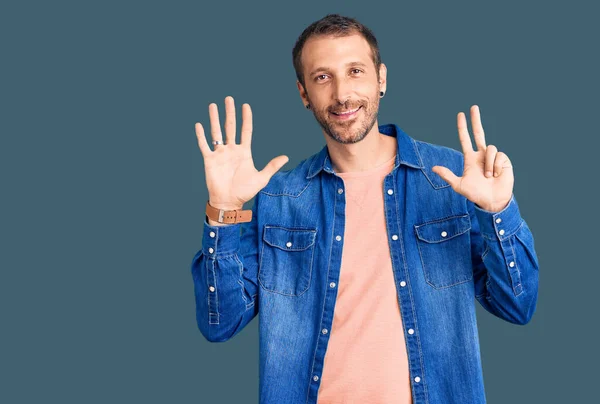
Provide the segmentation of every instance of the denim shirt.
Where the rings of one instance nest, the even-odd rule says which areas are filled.
[[[475,309],[475,299],[488,312],[513,324],[527,324],[535,311],[538,286],[538,264],[532,233],[521,215],[514,194],[503,211],[491,212],[482,209],[458,193],[430,168],[436,165],[444,165],[460,177],[463,169],[463,154],[458,150],[413,139],[394,124],[379,125],[380,133],[398,138],[394,169],[384,178],[383,187],[386,234],[381,234],[390,247],[393,272],[404,330],[413,403],[486,403]],[[194,284],[197,324],[202,335],[210,342],[224,342],[235,336],[259,313],[259,403],[317,403],[322,371],[333,321],[344,241],[345,233],[345,189],[343,179],[334,172],[326,145],[320,152],[300,162],[294,169],[277,172],[254,198],[252,221],[224,226],[211,226],[205,220],[201,249],[195,254],[191,266]]]

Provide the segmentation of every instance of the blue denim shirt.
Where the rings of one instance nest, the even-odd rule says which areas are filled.
[[[475,307],[475,299],[488,312],[511,323],[525,325],[535,312],[538,286],[538,263],[532,233],[521,216],[514,194],[504,210],[495,213],[483,210],[455,191],[430,168],[436,165],[446,166],[460,177],[463,169],[463,154],[457,150],[411,138],[395,124],[379,125],[382,134],[397,137],[398,148],[393,169],[384,179],[383,191],[387,233],[383,234],[389,245],[398,300],[404,328],[413,403],[485,403],[485,397]],[[194,285],[198,327],[203,336],[210,342],[225,342],[238,333],[259,313],[259,403],[316,403],[335,307],[345,233],[345,196],[343,179],[333,171],[326,145],[320,152],[302,161],[292,170],[277,172],[255,197],[252,222],[212,227],[205,220],[201,250],[194,256],[191,267]]]

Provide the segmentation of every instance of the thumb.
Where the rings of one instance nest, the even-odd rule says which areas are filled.
[[[451,170],[443,166],[437,166],[437,165],[432,167],[432,171],[437,174],[450,185],[454,190],[458,186],[460,179],[459,177],[454,174]]]
[[[268,182],[273,175],[285,164],[290,160],[286,155],[281,155],[272,159],[260,172],[264,177],[266,183]]]

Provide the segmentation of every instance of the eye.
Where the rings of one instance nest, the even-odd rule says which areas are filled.
[[[323,74],[321,75],[316,76],[315,80],[316,79],[318,82],[319,80],[319,78],[322,77],[327,76]]]
[[[362,72],[362,70],[357,68],[352,69],[353,73],[355,71]]]

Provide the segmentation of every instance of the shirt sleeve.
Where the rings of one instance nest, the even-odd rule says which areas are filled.
[[[496,316],[512,323],[523,325],[529,322],[536,308],[538,289],[538,275],[539,267],[532,234],[526,222],[521,216],[517,202],[513,193],[507,206],[499,212],[490,212],[467,200],[471,221],[471,252],[473,261],[475,292],[476,298],[485,309]]]
[[[257,217],[258,207],[258,194],[254,199],[251,221],[223,226],[212,226],[205,219],[203,225],[203,233],[201,249],[196,253],[192,261],[191,269],[194,285],[197,325],[202,334],[209,342],[224,342],[235,336],[258,314],[258,287],[257,281],[258,259]]]

